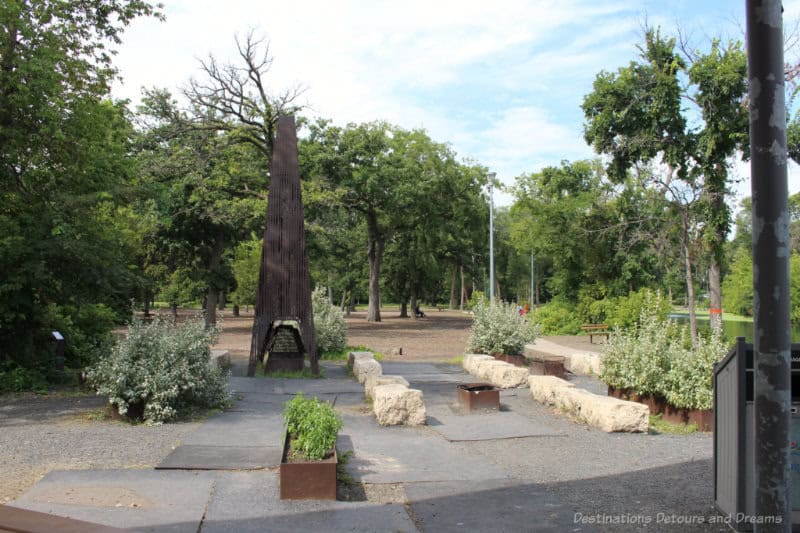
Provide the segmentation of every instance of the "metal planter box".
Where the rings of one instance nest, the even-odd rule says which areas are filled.
[[[325,459],[317,461],[287,462],[287,456],[289,449],[289,437],[288,432],[285,437],[281,463],[279,469],[280,499],[295,499],[336,500],[336,490],[337,474],[336,469],[338,461],[335,445],[331,456]]]

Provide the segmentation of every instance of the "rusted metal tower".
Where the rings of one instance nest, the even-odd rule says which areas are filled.
[[[318,357],[312,311],[310,279],[306,249],[303,206],[302,202],[295,121],[293,116],[282,116],[278,119],[277,134],[272,153],[270,185],[268,195],[267,218],[263,240],[258,289],[248,371],[248,376],[254,376],[258,361],[262,360],[268,343],[280,324],[284,324],[288,321],[298,321],[305,350],[309,356],[312,372],[318,374]]]

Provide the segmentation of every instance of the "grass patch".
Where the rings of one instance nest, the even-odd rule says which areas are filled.
[[[457,356],[453,358],[449,359],[445,361],[446,363],[460,366],[463,364],[463,360],[464,356],[462,354],[461,356]]]
[[[654,434],[667,434],[686,435],[696,433],[698,430],[696,423],[688,424],[676,424],[662,420],[662,416],[659,414],[655,415],[650,415],[649,424],[649,433]]]
[[[368,347],[361,345],[357,346],[347,346],[343,349],[338,351],[334,351],[326,352],[320,356],[320,360],[347,360],[349,352],[368,351],[372,351]]]
[[[326,352],[320,356],[320,360],[347,360],[349,352],[372,352],[375,360],[380,361],[384,360],[384,354],[381,353],[363,345],[357,346],[346,346],[343,350],[339,351]]]
[[[267,374],[265,371],[263,363],[259,362],[256,368],[255,377],[281,379],[321,379],[325,378],[325,369],[320,366],[319,369],[319,375],[313,375],[310,367],[306,367],[301,371],[280,371]]]

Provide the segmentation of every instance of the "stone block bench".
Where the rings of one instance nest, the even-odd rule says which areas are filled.
[[[348,356],[348,364],[358,382],[364,384],[366,397],[373,400],[373,411],[380,425],[426,425],[426,410],[424,405],[422,391],[409,388],[409,382],[401,376],[393,375],[383,375],[380,363],[374,359],[372,352],[350,352]]]
[[[572,414],[592,426],[608,432],[647,432],[649,428],[649,409],[644,405],[611,397],[597,395],[579,388],[564,380],[553,376],[531,376],[527,379],[533,399],[547,405],[552,405]]]
[[[486,381],[499,388],[513,388],[526,386],[528,382],[529,370],[523,367],[519,367],[509,363],[498,361],[491,356],[479,354],[465,354],[462,361],[462,365],[465,371],[476,376],[480,379]]]
[[[565,357],[565,368],[573,374],[584,375],[600,375],[602,368],[602,356],[600,353],[576,350],[556,345],[552,343],[542,346],[546,341],[537,340],[537,344],[527,344],[524,351],[526,356],[531,357],[539,352],[544,352]]]

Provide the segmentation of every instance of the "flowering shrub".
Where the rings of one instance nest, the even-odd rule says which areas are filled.
[[[317,346],[319,354],[322,355],[328,352],[334,352],[343,350],[346,345],[346,325],[343,314],[339,308],[331,304],[328,298],[326,288],[320,286],[315,289],[312,294],[312,303]]]
[[[298,392],[293,399],[285,403],[283,415],[287,431],[293,439],[293,449],[302,453],[307,459],[323,459],[327,453],[335,444],[338,433],[342,426],[341,419],[330,404],[326,402],[322,402],[315,398],[305,398],[302,392]]]
[[[513,355],[522,353],[525,344],[533,342],[539,334],[539,326],[527,315],[520,315],[515,305],[509,303],[501,302],[492,305],[484,301],[479,301],[474,310],[473,323],[467,349],[475,353],[483,353],[492,354],[497,353]]]
[[[657,294],[647,296],[639,320],[630,330],[615,329],[610,336],[604,352],[603,365],[600,377],[607,384],[619,389],[628,389],[640,395],[650,395],[664,397],[674,407],[692,409],[708,409],[712,408],[713,364],[724,356],[727,348],[719,335],[700,337],[694,350],[689,342],[688,325],[681,326],[663,317],[661,297]]]
[[[89,380],[96,387],[98,395],[108,395],[109,402],[116,405],[120,414],[126,415],[130,408],[144,406],[144,421],[155,424],[170,420],[192,407],[211,408],[225,407],[229,401],[229,395],[226,389],[228,378],[219,368],[209,363],[210,347],[217,335],[217,330],[206,330],[201,319],[191,319],[180,325],[157,318],[149,325],[137,320],[130,325],[126,337],[115,344],[109,355],[101,359],[89,373]]]

